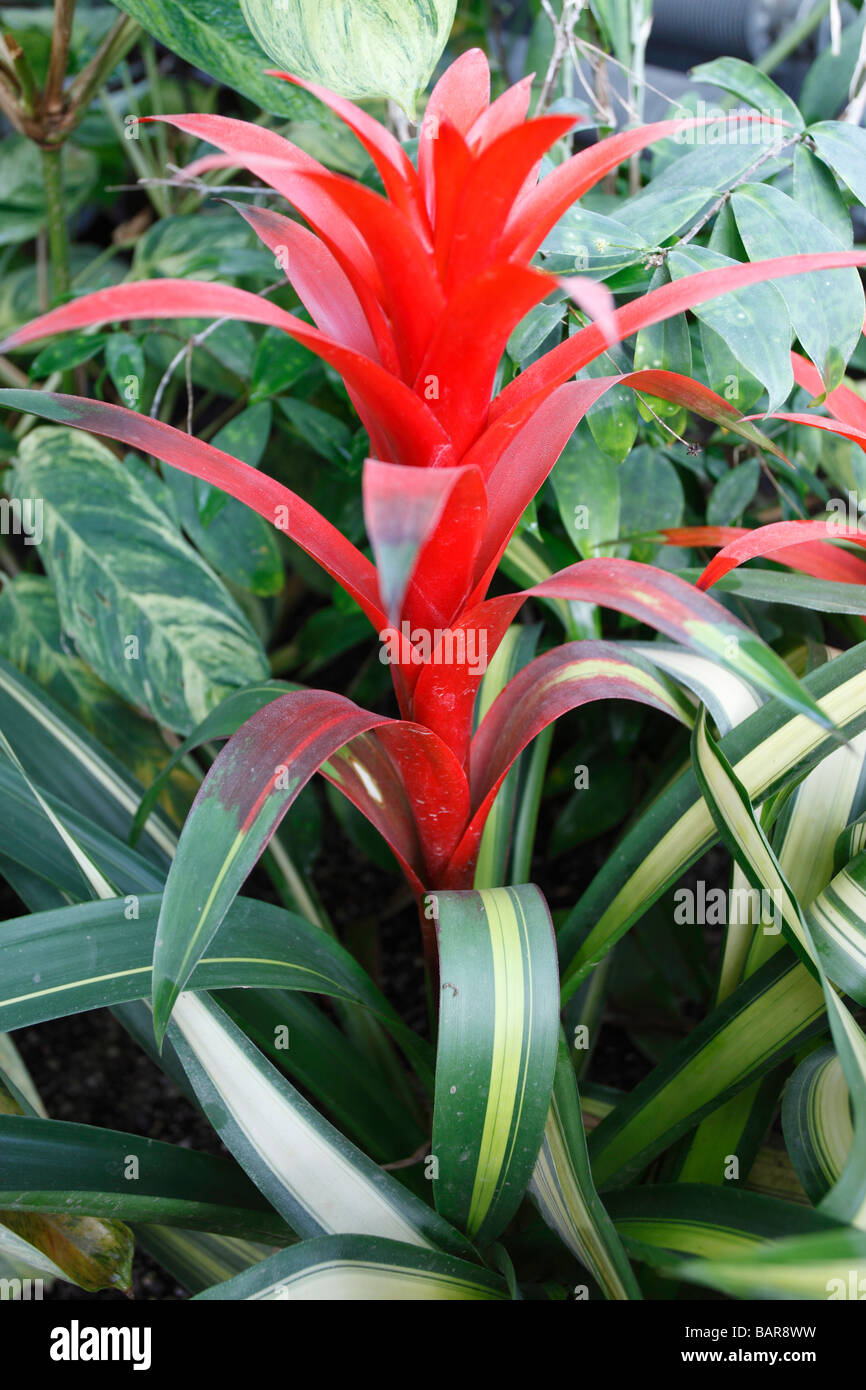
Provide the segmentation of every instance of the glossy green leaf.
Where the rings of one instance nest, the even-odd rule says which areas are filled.
[[[832,274],[787,277],[779,281],[777,287],[785,302],[794,331],[803,348],[819,370],[828,392],[841,383],[849,359],[861,336],[866,305],[859,274],[853,269]],[[748,184],[733,192],[731,203],[742,240],[752,260],[843,248],[845,244],[793,199],[779,189],[766,184]]]
[[[849,248],[853,245],[853,229],[851,217],[835,178],[828,167],[805,144],[799,143],[794,150],[793,175],[794,199],[831,232],[842,246]]]
[[[769,396],[769,411],[776,410],[789,394],[794,385],[790,362],[791,330],[787,309],[778,287],[770,282],[727,292],[724,296],[694,307],[694,315],[722,338],[736,359],[763,384]],[[701,271],[736,264],[731,259],[709,249],[690,244],[686,250],[674,250],[666,260],[674,281]]]
[[[51,1213],[58,1209],[68,1214],[135,1222],[139,1220],[187,1226],[279,1244],[291,1236],[263,1197],[232,1162],[181,1147],[122,1132],[59,1121],[0,1115],[0,1209],[24,1213]]]
[[[831,168],[862,204],[866,204],[866,131],[860,126],[844,122],[820,122],[810,127],[809,134],[814,141],[818,154]]]
[[[739,519],[757,492],[761,477],[759,461],[752,459],[731,469],[723,475],[715,485],[707,501],[706,518],[708,525],[724,526],[735,523]]]
[[[695,82],[721,88],[768,117],[787,122],[793,127],[793,131],[773,131],[774,138],[783,139],[803,129],[803,119],[794,101],[768,76],[752,65],[738,58],[724,57],[694,67],[690,74]]]

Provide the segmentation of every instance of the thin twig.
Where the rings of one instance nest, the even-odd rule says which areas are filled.
[[[558,78],[561,66],[569,46],[569,41],[584,6],[584,0],[563,0],[562,17],[558,19],[549,0],[541,0],[542,9],[554,28],[554,46],[536,109],[536,115],[540,115],[546,108]]]

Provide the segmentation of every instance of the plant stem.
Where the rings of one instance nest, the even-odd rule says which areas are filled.
[[[769,75],[784,62],[814,31],[830,10],[832,0],[818,0],[817,4],[804,16],[792,24],[767,51],[755,66],[760,71]]]
[[[54,0],[54,18],[49,65],[44,94],[45,110],[49,117],[60,112],[63,104],[63,84],[66,74],[76,0]]]
[[[66,133],[73,128],[86,113],[91,99],[126,55],[141,33],[141,26],[127,15],[121,15],[91,60],[72,82],[67,93],[67,106],[72,118]]]
[[[52,274],[52,296],[56,300],[68,295],[70,287],[69,254],[66,223],[64,214],[62,176],[62,145],[42,149],[43,182],[46,207],[49,251]]]

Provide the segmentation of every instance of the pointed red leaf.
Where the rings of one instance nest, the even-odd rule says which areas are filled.
[[[356,600],[378,631],[386,620],[380,605],[375,568],[336,528],[305,501],[276,480],[212,446],[166,424],[119,406],[44,391],[0,390],[0,405],[123,442],[209,483],[244,503],[283,531],[301,547]]]
[[[792,352],[791,359],[795,380],[799,386],[811,392],[816,399],[822,396],[824,405],[836,419],[866,431],[866,400],[854,390],[847,386],[841,385],[825,395],[824,386],[819,373],[813,364],[796,352]]]
[[[284,256],[287,277],[318,328],[324,333],[356,351],[375,360],[380,360],[376,343],[353,286],[330,251],[316,235],[299,223],[273,210],[225,200],[246,220],[266,247],[277,256]]]
[[[49,335],[114,320],[164,318],[215,318],[223,316],[278,327],[335,367],[380,425],[397,461],[421,466],[450,465],[454,459],[449,440],[427,407],[408,387],[376,363],[338,343],[262,297],[240,289],[217,283],[166,279],[122,284],[88,294],[40,317],[12,333],[0,347],[2,352]]]
[[[773,556],[779,563],[814,577],[840,582],[866,584],[866,563],[848,551],[821,543],[807,541],[786,547]],[[732,542],[756,533],[748,528],[728,527],[686,527],[682,528],[667,528],[663,533],[666,544],[678,546],[720,548]]]
[[[521,261],[530,260],[550,230],[574,202],[627,159],[654,143],[674,136],[683,131],[713,123],[718,118],[706,117],[657,122],[613,135],[576,154],[559,166],[525,195],[513,211],[499,253]],[[753,117],[754,120],[768,121],[763,117]]]
[[[472,168],[473,156],[464,138],[456,128],[447,121],[441,121],[431,156],[435,189],[435,203],[432,209],[434,224],[434,254],[438,276],[444,280],[452,240],[456,224],[457,210],[463,191]]]
[[[495,374],[509,337],[517,323],[552,290],[552,280],[540,272],[515,265],[501,264],[464,283],[449,299],[436,332],[418,372],[415,387],[450,438],[458,460],[474,441],[487,421]]]
[[[640,702],[682,719],[682,708],[666,683],[639,657],[610,642],[580,641],[555,648],[537,658],[514,676],[485,715],[472,741],[471,758],[472,818],[444,876],[443,887],[463,887],[473,868],[483,829],[497,793],[517,757],[545,727],[569,711],[599,699],[625,699]]]
[[[333,254],[355,289],[378,345],[383,363],[389,363],[388,341],[389,336],[380,305],[382,286],[377,267],[365,242],[349,218],[313,182],[301,183],[294,177],[299,173],[327,172],[323,165],[275,133],[253,123],[212,115],[188,114],[145,118],[162,121],[212,144],[231,158],[231,162],[247,169],[293,204]],[[199,168],[217,166],[222,160],[197,161]]]
[[[775,557],[778,552],[782,552],[783,563],[792,563],[785,553],[807,541],[852,541],[866,546],[866,536],[855,527],[847,526],[836,520],[792,520],[762,526],[726,544],[707,566],[698,581],[698,587],[703,590],[708,588],[729,571],[750,559]]]
[[[424,204],[417,172],[397,139],[380,123],[354,103],[322,86],[295,75],[271,69],[268,74],[304,88],[328,106],[354,133],[372,160],[381,177],[389,198],[413,224],[417,234],[430,241],[431,231]]]
[[[457,208],[454,234],[447,266],[446,288],[452,290],[464,281],[479,273],[494,260],[499,259],[498,246],[513,204],[531,171],[550,147],[572,129],[575,122],[572,116],[544,116],[507,131],[492,143],[474,160]]]
[[[446,624],[467,594],[473,578],[475,558],[486,518],[485,492],[480,473],[473,469],[413,469],[369,459],[365,464],[363,484],[365,522],[376,559],[382,605],[391,624],[398,624],[404,615],[412,624],[438,627]],[[404,603],[409,588],[412,601]]]
[[[529,112],[533,77],[531,73],[504,91],[476,120],[468,133],[468,142],[475,153],[483,151],[503,134],[524,122]]]
[[[348,216],[362,235],[373,257],[382,282],[381,302],[390,320],[404,379],[410,383],[414,380],[434,330],[442,315],[445,297],[436,274],[432,256],[402,212],[375,192],[348,178],[326,171],[321,173],[297,174],[292,182],[295,187],[314,184]]]
[[[435,196],[433,170],[433,147],[438,136],[440,125],[447,120],[465,138],[490,103],[490,75],[488,61],[482,50],[476,48],[466,52],[448,66],[433,89],[420,126],[418,144],[418,168],[427,208],[432,222],[435,208]]]
[[[625,339],[640,330],[723,295],[727,291],[810,271],[866,265],[866,250],[796,255],[702,271],[659,287],[615,311],[617,339]],[[553,389],[597,358],[608,344],[600,324],[592,323],[536,361],[498,396],[491,410],[491,421],[504,417],[520,420],[520,405],[541,392]]]

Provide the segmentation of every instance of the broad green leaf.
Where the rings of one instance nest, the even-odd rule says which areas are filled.
[[[809,134],[814,141],[818,154],[833,170],[839,178],[850,190],[861,204],[866,204],[866,130],[859,126],[843,122],[823,122],[810,127]]]
[[[790,362],[791,329],[787,308],[778,288],[772,282],[730,291],[721,297],[695,307],[694,315],[722,338],[738,362],[763,384],[769,396],[768,410],[773,411],[787,398],[794,385]],[[701,271],[736,264],[729,257],[692,244],[685,250],[673,250],[666,260],[674,281]]]
[[[63,625],[81,654],[107,683],[131,702],[147,708],[157,721],[183,733],[200,720],[230,689],[260,679],[268,672],[264,653],[246,618],[207,566],[181,538],[141,485],[123,468],[106,446],[74,430],[40,427],[30,432],[21,443],[13,477],[12,496],[43,500],[44,534],[40,551],[57,595]]]
[[[635,392],[623,385],[613,385],[588,410],[585,418],[590,432],[598,447],[616,463],[622,463],[634,445],[638,427],[638,417]],[[593,379],[618,373],[627,374],[633,366],[620,345],[608,349],[578,373],[578,379]],[[584,427],[581,423],[571,441],[582,439]],[[566,447],[566,455],[571,447],[571,442]]]
[[[764,115],[779,121],[786,121],[797,131],[803,131],[803,119],[794,101],[769,77],[750,64],[737,58],[723,57],[697,66],[691,70],[691,78],[696,82],[718,87],[740,99]],[[774,139],[783,139],[791,135],[792,131],[778,130],[773,132]]]
[[[578,1091],[565,1037],[560,1035],[557,1064],[550,1108],[540,1152],[534,1170],[529,1190],[545,1221],[575,1256],[597,1279],[607,1298],[614,1300],[640,1299],[640,1290],[612,1222],[595,1189],[589,1162]]]
[[[264,76],[267,63],[265,54],[252,37],[238,5],[220,0],[173,0],[168,6],[157,0],[115,0],[118,6],[140,23],[154,38],[198,68],[247,97],[256,107],[280,116],[301,119],[316,118],[318,106],[295,88]]]
[[[787,1084],[783,1098],[782,1121],[786,1147],[802,1184],[811,1201],[818,1205],[840,1178],[850,1155],[854,1136],[851,1114],[849,1091],[839,1059],[832,1047],[826,1046],[813,1051],[799,1065]]]
[[[860,338],[866,306],[858,272],[854,268],[840,273],[785,277],[777,287],[787,306],[792,326],[803,348],[816,365],[828,392],[841,383],[849,359]],[[781,190],[766,184],[748,184],[735,191],[730,202],[749,258],[755,260],[843,248],[834,233]]]
[[[548,1113],[556,1059],[558,1028],[558,982],[555,945],[548,907],[537,887],[527,885],[460,893],[439,893],[432,896],[438,929],[441,986],[432,1155],[437,1163],[434,1191],[438,1211],[485,1245],[501,1232],[518,1207],[536,1164]]]
[[[364,1301],[484,1301],[508,1299],[505,1283],[495,1275],[464,1260],[390,1239],[355,1235],[328,1235],[303,1241],[291,1249],[285,1250],[236,1276],[197,1295],[197,1300]]]
[[[847,103],[849,90],[859,62],[866,16],[862,14],[851,23],[844,25],[837,52],[832,44],[825,46],[806,74],[799,97],[800,109],[807,123],[835,117]]]
[[[126,332],[117,332],[110,335],[106,344],[105,357],[106,367],[120,399],[128,407],[134,409],[139,407],[142,396],[146,366],[144,351],[138,339]]]
[[[48,1019],[142,998],[149,992],[150,965],[161,896],[143,893],[107,901],[76,904],[6,921],[0,941],[3,986],[0,990],[0,1029],[17,1029]],[[333,938],[302,918],[270,904],[238,897],[190,980],[194,989],[274,988],[307,991],[363,1005],[383,1019],[406,1049],[424,1081],[430,1074],[426,1048],[406,1027],[353,957]],[[87,953],[82,952],[81,941],[87,941]]]
[[[557,257],[556,265],[605,279],[628,266],[640,263],[653,249],[652,243],[646,240],[640,226],[633,229],[617,219],[591,210],[576,203],[564,215],[549,233],[541,247],[545,255]],[[573,263],[567,266],[563,262]]]
[[[708,525],[726,526],[734,523],[741,517],[757,491],[760,481],[760,463],[752,458],[723,474],[714,487],[707,501],[706,518]]]
[[[227,1147],[280,1214],[300,1235],[355,1234],[383,1236],[424,1248],[469,1253],[468,1243],[421,1201],[371,1161],[334,1128],[292,1087],[209,997],[186,992],[177,1001],[168,1031],[201,1105]]]
[[[631,452],[618,471],[620,500],[619,533],[624,540],[678,525],[682,521],[684,504],[683,488],[676,468],[663,453],[646,445],[641,445]],[[645,561],[657,550],[654,542],[637,540],[632,543],[632,555],[634,559]]]
[[[35,141],[7,131],[4,139],[2,164],[0,168],[0,246],[16,244],[33,238],[46,226],[47,218],[40,149]],[[62,170],[64,209],[70,216],[78,210],[97,180],[99,168],[94,152],[69,142],[63,148]]]
[[[69,1215],[187,1226],[279,1244],[292,1237],[263,1197],[233,1162],[178,1146],[116,1131],[58,1121],[0,1114],[0,1210],[41,1215],[59,1210]]]
[[[692,358],[690,334],[686,315],[679,314],[640,330],[635,338],[634,357],[634,370],[660,370],[673,372],[689,377],[692,373]],[[681,417],[682,407],[658,397],[649,397],[639,394],[637,398],[639,412],[645,420],[650,421],[656,416],[666,419]],[[648,288],[650,292],[672,282],[666,264],[655,269]]]
[[[853,244],[853,227],[851,217],[835,178],[827,166],[804,143],[799,143],[794,150],[793,177],[794,199],[832,233],[843,247],[850,248]]]
[[[414,120],[418,98],[430,78],[447,41],[456,11],[456,0],[410,0],[397,8],[383,0],[334,0],[325,10],[314,0],[241,0],[242,11],[251,31],[265,52],[284,69],[350,98],[392,97]]]
[[[29,374],[32,380],[45,378],[58,371],[64,371],[83,364],[98,354],[107,341],[106,336],[82,331],[63,340],[49,344],[39,352],[31,365]]]
[[[866,1284],[866,1232],[840,1228],[829,1232],[777,1240],[758,1250],[751,1250],[744,1257],[713,1260],[692,1260],[671,1265],[668,1272],[672,1277],[708,1286],[740,1299],[814,1300],[862,1299]]]

